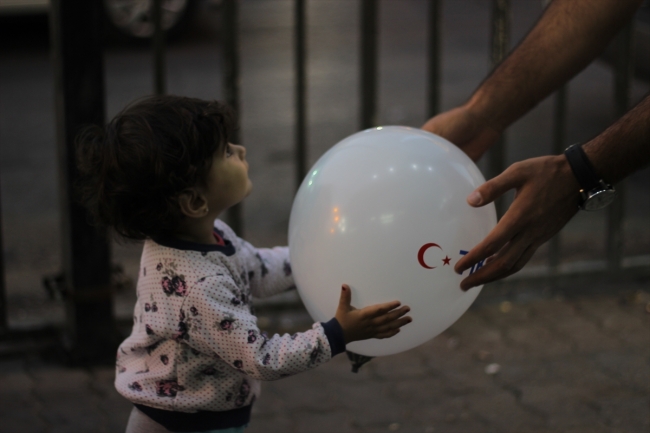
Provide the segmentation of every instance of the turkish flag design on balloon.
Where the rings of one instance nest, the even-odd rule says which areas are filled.
[[[429,248],[436,247],[442,251],[442,247],[435,243],[427,243],[420,248],[418,252],[418,261],[420,265],[424,268],[429,269],[435,269],[437,266],[429,266],[425,261],[425,255]],[[441,259],[443,263],[443,266],[450,265],[451,259],[445,254],[445,258]]]
[[[428,249],[432,247],[436,247],[442,250],[442,249],[438,244],[434,243],[428,243],[424,245],[423,245],[418,252],[418,260],[421,266],[428,269],[433,269],[436,267],[434,266],[429,266],[425,263],[424,258],[424,256]]]
[[[442,332],[462,315],[480,292],[480,286],[463,293],[459,287],[463,276],[454,273],[452,264],[483,239],[496,224],[496,212],[492,204],[479,208],[471,208],[465,198],[485,180],[476,165],[453,144],[433,134],[414,128],[391,126],[368,129],[347,137],[324,154],[309,171],[294,200],[289,225],[289,241],[292,269],[298,291],[307,309],[315,321],[328,321],[335,315],[342,283],[346,283],[351,287],[353,307],[361,308],[374,304],[396,300],[409,307],[413,322],[403,327],[398,335],[393,338],[358,341],[347,345],[348,351],[367,356],[389,355],[416,347]]]

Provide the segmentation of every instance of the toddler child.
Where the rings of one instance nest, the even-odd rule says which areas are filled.
[[[242,200],[251,192],[245,148],[229,142],[231,119],[228,108],[218,102],[171,96],[149,97],[125,108],[105,128],[91,127],[80,134],[77,147],[82,200],[98,223],[112,227],[118,234],[128,239],[145,240],[138,277],[133,333],[118,347],[115,386],[120,393],[135,404],[126,432],[241,432],[249,422],[252,404],[260,391],[260,381],[284,378],[326,363],[353,341],[374,338],[388,338],[398,333],[400,327],[410,322],[409,308],[396,301],[356,310],[350,305],[350,287],[343,285],[338,308],[330,322],[314,324],[310,330],[295,334],[269,337],[259,330],[251,305],[251,296],[265,297],[294,288],[287,246],[259,250],[240,238],[217,216]]]

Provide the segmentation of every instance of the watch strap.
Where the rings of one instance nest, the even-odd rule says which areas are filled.
[[[583,191],[587,192],[591,191],[599,186],[600,182],[591,163],[590,162],[580,144],[573,144],[565,150],[564,154],[575,176]]]

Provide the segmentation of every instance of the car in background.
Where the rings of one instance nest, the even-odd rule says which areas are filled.
[[[152,17],[153,0],[103,0],[108,31],[115,34],[134,40],[139,40],[151,37],[154,30],[154,25]],[[162,0],[163,13],[162,18],[162,23],[170,38],[178,36],[184,31],[196,12],[199,0]],[[21,15],[44,14],[48,13],[50,8],[50,0],[0,0],[0,15]],[[217,5],[221,2],[214,0],[208,2]]]

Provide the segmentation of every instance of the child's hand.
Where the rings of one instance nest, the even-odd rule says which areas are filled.
[[[407,306],[403,306],[399,308],[401,302],[395,301],[369,306],[361,309],[357,309],[351,306],[351,291],[348,285],[343,284],[341,294],[339,305],[335,317],[342,328],[346,345],[347,344],[354,341],[376,338],[382,339],[391,337],[397,334],[400,330],[399,328],[411,322],[412,318],[407,316],[402,318],[411,309]]]

